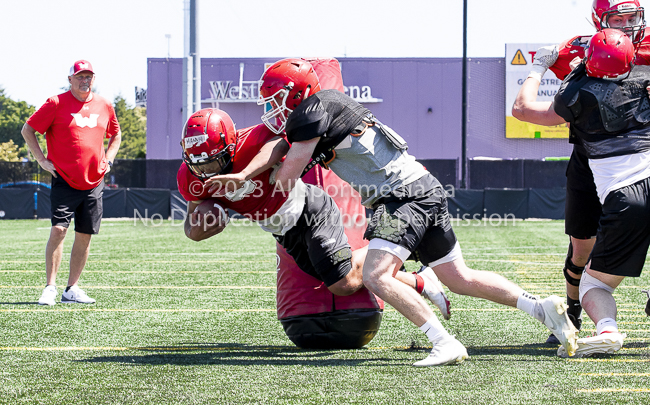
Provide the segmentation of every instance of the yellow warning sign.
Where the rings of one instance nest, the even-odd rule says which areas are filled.
[[[527,63],[525,58],[521,50],[519,49],[518,49],[514,56],[512,61],[511,62],[512,65],[526,65]]]

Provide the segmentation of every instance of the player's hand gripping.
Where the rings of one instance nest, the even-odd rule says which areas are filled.
[[[534,57],[533,64],[531,71],[528,76],[530,78],[534,78],[541,82],[542,77],[548,69],[550,67],[557,61],[558,55],[558,45],[552,45],[550,46],[545,46],[538,49]]]
[[[246,181],[245,174],[241,173],[234,173],[222,175],[218,175],[211,177],[205,181],[205,187],[209,187],[208,192],[212,195],[218,191],[220,197],[227,193],[236,191],[243,186]]]

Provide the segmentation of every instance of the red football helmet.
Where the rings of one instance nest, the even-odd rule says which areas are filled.
[[[604,29],[593,36],[590,41],[586,53],[586,66],[587,76],[612,80],[617,80],[624,79],[629,73],[635,56],[634,47],[630,39],[624,32],[614,29]]]
[[[279,134],[284,130],[288,116],[301,102],[312,94],[321,90],[319,79],[312,66],[309,62],[303,59],[290,58],[281,60],[275,63],[266,70],[260,80],[259,88],[260,98],[257,105],[266,105],[266,111],[261,117],[263,122],[272,132]]]
[[[218,174],[227,173],[231,170],[231,163],[235,153],[237,135],[234,123],[227,113],[219,109],[207,108],[195,112],[188,120],[184,127],[182,136],[181,145],[183,149],[183,160],[192,173],[200,179],[206,179]]]
[[[598,31],[607,28],[616,28],[626,33],[631,38],[633,43],[639,43],[643,40],[645,33],[644,9],[640,5],[639,0],[594,0],[592,6],[592,19],[595,26]]]

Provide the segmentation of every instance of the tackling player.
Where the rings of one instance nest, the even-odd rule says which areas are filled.
[[[285,192],[274,187],[272,179],[275,170],[290,148],[284,137],[276,136],[262,124],[237,131],[229,115],[221,110],[208,108],[194,113],[187,121],[182,135],[183,161],[177,173],[178,190],[188,203],[184,227],[187,237],[195,241],[203,240],[222,232],[226,224],[202,222],[196,209],[203,200],[215,200],[224,208],[228,208],[259,224],[261,228],[272,234],[294,259],[301,270],[324,282],[328,289],[335,295],[351,295],[363,286],[361,270],[367,249],[363,248],[352,252],[345,234],[340,211],[330,196],[318,187],[300,182],[290,191]],[[445,319],[449,319],[450,305],[439,282],[431,270],[422,269],[416,276],[403,272],[398,273],[399,279],[432,301],[441,311]]]
[[[569,140],[574,146],[566,172],[567,178],[565,208],[565,233],[570,236],[570,243],[563,271],[566,281],[566,290],[569,316],[576,328],[580,329],[582,322],[578,288],[582,274],[594,244],[602,208],[597,196],[596,187],[581,140],[571,135]],[[583,58],[590,36],[576,36],[562,43],[558,46],[544,47],[538,50],[535,56],[532,70],[522,86],[513,106],[512,115],[522,121],[545,125],[544,117],[530,106],[536,99],[536,95],[528,90],[529,85],[537,89],[545,72],[549,69],[562,81]],[[636,54],[634,63],[638,65],[650,65],[650,36],[645,36],[647,30],[644,18],[644,11],[638,0],[594,0],[592,6],[592,18],[595,28],[599,31],[606,28],[617,28],[626,33],[635,45]],[[551,334],[546,343],[557,343],[555,336]],[[528,93],[532,97],[525,97]]]
[[[613,29],[604,29],[591,37],[585,60],[566,77],[553,102],[531,102],[531,106],[536,112],[537,119],[549,125],[557,125],[566,122],[570,123],[571,135],[581,141],[594,177],[598,197],[603,206],[594,246],[579,285],[579,299],[587,313],[597,326],[597,336],[578,339],[577,358],[599,353],[613,353],[622,347],[625,336],[619,332],[616,321],[617,307],[612,293],[625,277],[640,277],[650,242],[650,203],[648,199],[650,191],[650,105],[648,99],[648,85],[650,78],[650,66],[631,66],[634,58],[634,45],[626,33]],[[523,89],[529,99],[536,98],[538,81]],[[560,347],[558,355],[567,355]]]
[[[411,257],[432,268],[443,283],[456,293],[482,298],[521,309],[545,324],[561,338],[568,351],[573,354],[577,331],[566,315],[566,305],[560,297],[552,296],[540,301],[500,275],[470,269],[465,265],[460,248],[451,226],[445,191],[436,178],[406,152],[407,146],[403,139],[391,129],[378,121],[364,106],[337,90],[321,90],[319,80],[309,62],[301,59],[283,59],[270,66],[260,80],[260,103],[271,107],[262,117],[263,122],[277,134],[286,129],[287,137],[292,146],[275,179],[285,189],[292,189],[306,170],[318,163],[330,169],[359,192],[363,205],[375,211],[365,235],[370,242],[363,270],[363,283],[372,291],[395,308],[423,331],[432,343],[433,349],[428,357],[414,364],[418,366],[443,365],[462,361],[468,356],[465,347],[446,332],[431,310],[416,294],[393,277],[404,261]]]

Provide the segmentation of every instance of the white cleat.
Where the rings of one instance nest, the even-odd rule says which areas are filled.
[[[47,305],[52,306],[56,304],[55,300],[57,295],[57,291],[56,286],[52,285],[47,285],[43,291],[41,296],[38,302],[39,305]]]
[[[73,303],[92,304],[96,302],[96,300],[90,297],[81,289],[75,285],[69,288],[68,291],[64,291],[61,299],[61,303]]]
[[[578,339],[577,342],[578,347],[573,357],[576,358],[588,357],[597,354],[613,354],[622,348],[624,339],[626,338],[626,334],[616,333],[602,333],[602,334],[585,338]],[[560,346],[557,351],[557,355],[564,358],[569,357],[563,346]]]
[[[444,291],[441,283],[432,269],[426,266],[422,266],[418,273],[425,281],[424,289],[422,295],[433,303],[440,311],[445,320],[449,320],[451,315],[451,304]]]
[[[545,316],[544,323],[549,329],[558,339],[570,357],[576,353],[578,331],[570,320],[566,311],[568,307],[565,303],[563,299],[554,295],[552,295],[540,301]]]
[[[435,343],[428,357],[413,364],[416,367],[423,367],[436,366],[460,363],[469,357],[466,349],[462,343],[458,341],[455,337],[451,335],[440,340]]]

